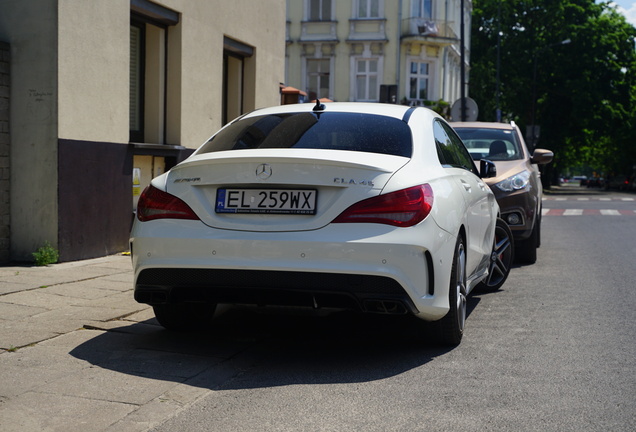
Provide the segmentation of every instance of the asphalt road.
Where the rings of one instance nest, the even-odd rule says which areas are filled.
[[[536,265],[515,267],[500,292],[478,293],[470,298],[466,333],[460,347],[442,350],[426,340],[415,341],[410,320],[346,314],[313,316],[284,313],[265,314],[247,310],[230,309],[219,317],[217,331],[225,334],[226,339],[248,346],[225,362],[241,372],[219,383],[201,382],[197,385],[212,390],[158,427],[154,431],[420,431],[635,431],[636,427],[636,205],[633,194],[597,194],[589,195],[550,195],[544,202],[542,242]],[[203,335],[193,348],[202,352],[213,348]]]

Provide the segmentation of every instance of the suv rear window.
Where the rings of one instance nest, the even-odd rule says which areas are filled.
[[[376,153],[408,157],[412,155],[412,141],[410,129],[407,124],[398,119],[379,115],[356,113],[329,112],[325,113],[291,113],[260,116],[242,119],[221,130],[198,150],[197,154],[230,150],[285,148],[297,148],[343,150]]]

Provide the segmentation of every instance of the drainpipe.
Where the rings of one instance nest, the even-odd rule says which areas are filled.
[[[461,105],[460,117],[462,122],[466,122],[466,104],[465,95],[466,91],[465,86],[465,46],[464,48],[465,40],[464,17],[464,0],[461,0],[460,33],[460,56],[461,60],[460,71],[460,77],[461,85],[460,89]]]
[[[396,99],[397,97],[396,103],[399,103],[400,87],[401,65],[401,34],[402,8],[403,0],[399,0],[398,13],[397,34],[397,50],[396,73]]]
[[[446,45],[443,49],[444,54],[443,54],[442,77],[442,93],[439,99],[445,99],[445,94],[447,82],[447,70],[448,52],[448,48]],[[445,3],[444,25],[446,28],[448,21],[448,0],[446,0]]]

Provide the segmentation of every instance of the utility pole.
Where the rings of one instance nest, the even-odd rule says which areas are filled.
[[[460,77],[461,85],[460,92],[461,114],[460,114],[462,123],[466,121],[466,117],[465,82],[465,39],[464,6],[465,0],[461,0],[460,7],[461,11],[460,12],[460,60],[461,63],[460,68]]]

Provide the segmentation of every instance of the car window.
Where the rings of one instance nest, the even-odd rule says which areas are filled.
[[[433,130],[439,159],[442,164],[448,166],[465,169],[474,173],[478,174],[477,170],[470,155],[462,141],[452,129],[452,128],[438,119],[434,120]]]
[[[410,128],[406,123],[396,118],[370,114],[333,112],[310,113],[304,112],[266,115],[241,119],[220,131],[197,151],[197,154],[230,150],[274,148],[298,148],[344,150],[385,154],[408,157],[412,156],[412,137]]]
[[[503,129],[481,128],[455,127],[455,130],[461,138],[468,150],[471,156],[474,160],[487,159],[494,161],[523,159],[523,155],[517,135],[511,130]]]

